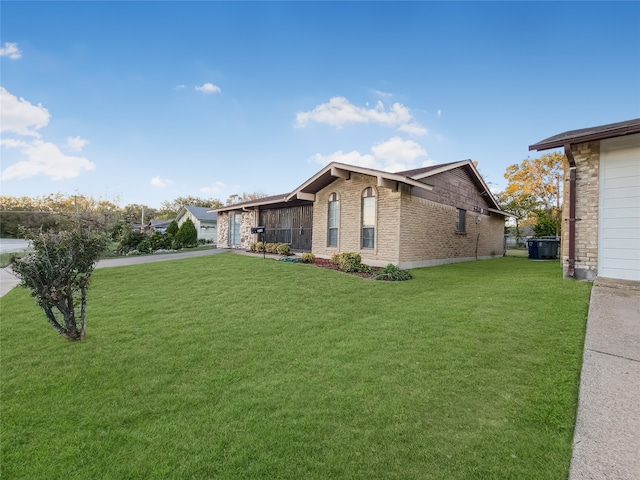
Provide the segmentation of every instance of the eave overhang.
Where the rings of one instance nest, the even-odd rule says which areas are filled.
[[[315,201],[315,194],[339,178],[349,180],[352,173],[357,173],[365,175],[372,176],[377,178],[377,186],[394,190],[398,190],[398,184],[401,183],[426,190],[432,190],[433,186],[418,181],[412,178],[388,172],[361,167],[354,166],[333,162],[327,166],[296,189],[286,197],[287,202],[293,199],[310,199],[313,194]]]
[[[640,133],[640,118],[631,120],[594,127],[569,131],[548,138],[529,146],[529,151],[535,150],[539,151],[563,147],[580,143],[584,143],[633,134]]]

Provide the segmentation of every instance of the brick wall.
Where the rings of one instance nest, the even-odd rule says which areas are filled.
[[[466,233],[455,232],[458,214],[457,208],[410,195],[409,191],[403,191],[402,200],[401,219],[402,227],[400,235],[401,244],[400,263],[401,268],[415,268],[455,262],[496,257],[504,254],[503,240],[504,236],[504,217],[500,215],[489,215],[466,211]]]
[[[597,276],[598,260],[598,224],[599,190],[600,141],[572,145],[572,151],[576,165],[576,212],[575,277],[581,279],[593,280]],[[568,271],[569,245],[569,190],[568,177],[569,173],[568,168],[565,177],[565,185],[563,203],[562,257],[564,274],[566,277]]]
[[[410,187],[401,184],[399,191],[376,187],[377,200],[376,236],[374,249],[360,249],[361,233],[361,196],[364,189],[370,186],[375,187],[377,182],[375,177],[352,173],[350,180],[338,179],[316,194],[313,216],[313,253],[324,258],[338,252],[357,252],[362,256],[363,262],[372,265],[383,265],[393,263],[404,268],[414,268],[461,261],[475,260],[477,247],[477,258],[489,258],[504,255],[504,217],[500,215],[481,215],[467,211],[467,234],[456,234],[457,208],[411,195]],[[327,247],[327,229],[328,197],[335,192],[340,196],[340,221],[337,247]],[[482,219],[476,224],[477,216]]]
[[[350,180],[337,179],[327,187],[316,194],[313,210],[313,235],[312,250],[314,254],[323,257],[328,257],[338,252],[356,252],[360,254],[364,263],[372,265],[385,265],[389,263],[398,263],[399,243],[399,215],[400,193],[386,188],[377,188],[377,178],[352,172]],[[366,187],[373,187],[376,192],[376,202],[377,210],[374,249],[361,249],[361,196]],[[338,244],[337,248],[327,247],[327,230],[328,198],[334,192],[339,195],[340,205]]]

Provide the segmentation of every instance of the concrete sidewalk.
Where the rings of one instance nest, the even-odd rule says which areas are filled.
[[[592,290],[588,318],[580,386],[579,400],[569,480],[640,480],[640,283],[628,282],[596,278]]]

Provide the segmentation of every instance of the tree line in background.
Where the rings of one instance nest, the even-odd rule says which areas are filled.
[[[219,199],[190,196],[178,197],[171,201],[163,201],[158,209],[142,204],[131,204],[121,207],[111,201],[80,195],[72,195],[60,193],[37,197],[20,197],[0,195],[0,237],[19,237],[19,226],[44,231],[64,229],[69,221],[80,216],[91,221],[95,226],[110,234],[122,224],[146,224],[149,220],[175,219],[181,208],[187,205],[214,208],[264,197],[260,192],[246,193],[230,195],[224,204]],[[564,183],[563,174],[566,162],[564,154],[556,152],[545,154],[538,158],[527,158],[519,164],[510,165],[504,175],[508,182],[506,189],[496,195],[502,209],[515,215],[515,236],[520,236],[520,227],[531,226],[537,236],[560,235],[562,224],[562,203]]]
[[[510,165],[504,175],[508,182],[506,189],[497,194],[497,199],[503,210],[515,215],[515,233],[518,239],[521,235],[520,227],[531,226],[537,237],[548,236],[560,236],[562,224],[562,203],[564,188],[564,169],[566,165],[566,157],[560,152],[545,154],[538,158],[528,158],[519,164]]]
[[[158,209],[142,204],[131,204],[121,207],[114,202],[83,195],[57,193],[36,197],[0,195],[0,237],[16,238],[20,236],[20,227],[42,231],[60,230],[79,217],[89,221],[94,227],[108,233],[119,224],[147,224],[151,220],[168,220],[175,219],[182,207],[189,205],[210,208],[219,208],[225,204],[218,199],[190,196],[178,197],[171,201],[163,201]],[[255,192],[230,195],[226,202],[227,205],[253,199],[264,197],[262,193]]]

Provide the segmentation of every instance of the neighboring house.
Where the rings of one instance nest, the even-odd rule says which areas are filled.
[[[211,208],[207,207],[185,206],[179,210],[176,220],[178,226],[181,226],[188,217],[195,225],[198,237],[198,240],[203,240],[208,243],[216,243],[217,233],[217,212],[211,212]]]
[[[157,232],[164,234],[168,226],[172,220],[151,220],[146,227],[144,231],[148,233],[152,233]]]
[[[218,208],[218,246],[225,248],[248,248],[251,242],[262,240],[262,236],[251,233],[251,226],[266,226],[265,241],[289,243],[293,251],[310,251],[320,258],[328,258],[338,252],[358,252],[364,263],[375,266],[392,263],[403,268],[411,268],[500,256],[504,254],[504,229],[506,213],[502,211],[472,162],[466,160],[395,173],[336,163],[331,163],[292,192]]]
[[[570,168],[565,172],[564,207],[563,212],[562,249],[564,276],[592,280],[597,276],[636,281],[640,281],[640,118],[623,122],[570,131],[548,138],[530,146],[529,150],[539,151],[556,148],[563,148]]]

